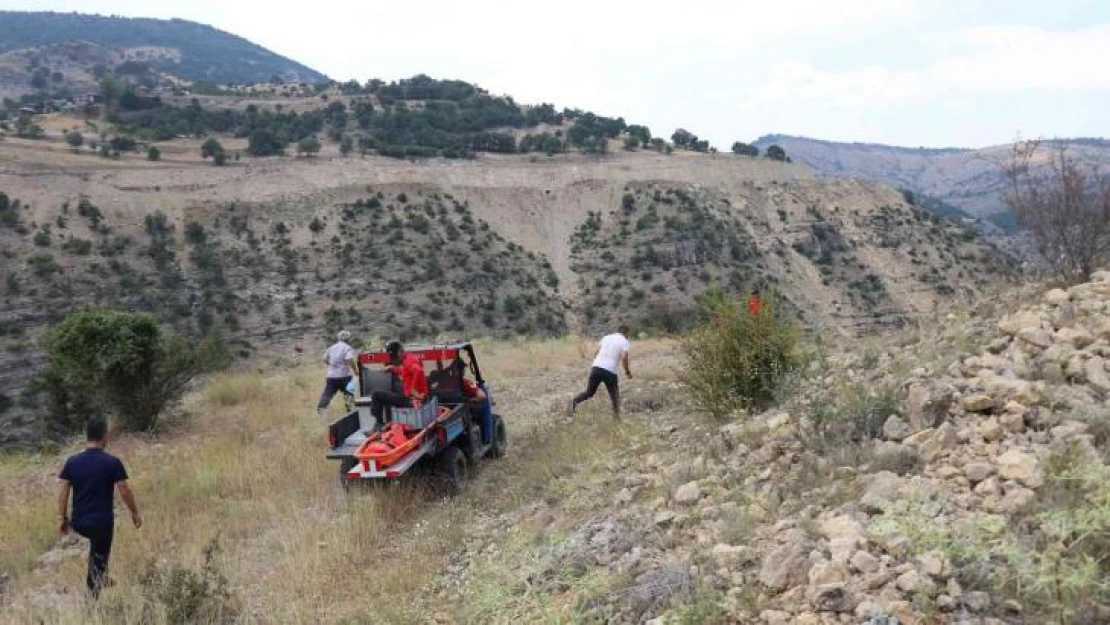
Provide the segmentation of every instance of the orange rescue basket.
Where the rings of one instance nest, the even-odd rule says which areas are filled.
[[[426,436],[435,423],[422,430],[416,430],[398,423],[389,424],[385,429],[373,433],[363,442],[355,453],[355,457],[362,462],[373,461],[379,470],[391,466],[422,444]],[[451,408],[440,406],[437,422],[451,412]]]

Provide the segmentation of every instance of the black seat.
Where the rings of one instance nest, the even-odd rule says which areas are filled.
[[[370,401],[370,396],[373,392],[378,390],[385,391],[401,392],[401,386],[399,378],[389,371],[373,370],[363,368],[361,374],[361,384],[362,396],[356,399],[356,405],[368,405]]]

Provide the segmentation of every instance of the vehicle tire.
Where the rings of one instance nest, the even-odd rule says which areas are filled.
[[[500,415],[493,415],[493,439],[490,447],[487,452],[487,457],[495,459],[502,458],[506,454],[508,446],[507,431],[504,421]]]
[[[340,484],[344,491],[349,491],[352,485],[353,480],[346,477],[347,472],[357,464],[357,459],[353,458],[345,458],[341,459],[339,471],[338,475]]]
[[[459,494],[467,477],[469,468],[467,459],[463,451],[456,446],[453,445],[443,450],[436,458],[433,473],[433,484],[435,493],[440,496],[452,497]]]

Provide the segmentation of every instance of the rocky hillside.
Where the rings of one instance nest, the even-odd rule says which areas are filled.
[[[5,468],[0,493],[15,504],[0,520],[0,622],[144,622],[168,609],[221,609],[239,619],[351,622],[375,605],[375,622],[485,623],[554,622],[815,624],[1090,624],[1107,622],[1107,480],[1110,458],[1110,414],[1106,412],[1110,273],[1099,273],[1094,282],[1041,294],[1028,289],[945,311],[912,330],[861,340],[808,343],[808,363],[781,407],[756,416],[737,412],[727,424],[697,417],[676,378],[682,348],[672,341],[634,340],[634,378],[624,383],[625,420],[611,422],[600,400],[587,404],[573,420],[562,416],[567,395],[581,383],[589,346],[569,341],[481,345],[486,372],[499,386],[499,410],[510,417],[512,452],[500,462],[484,462],[462,498],[428,503],[404,487],[346,495],[334,483],[334,466],[325,464],[302,407],[313,399],[319,374],[314,367],[262,377],[254,373],[224,375],[187,401],[197,420],[183,434],[119,440],[115,448],[128,462],[149,518],[140,534],[121,527],[112,566],[118,585],[91,609],[61,582],[83,575],[82,547],[58,540],[47,523],[50,502],[41,497],[59,459],[34,455]],[[211,566],[225,581],[181,601],[143,571],[200,575],[202,549],[215,538],[224,540]],[[164,488],[166,456],[174,458],[174,488]],[[172,544],[152,560],[148,544]],[[268,462],[282,470],[258,472]]]
[[[521,617],[547,614],[533,596],[554,597],[599,620],[634,623],[891,624],[1105,623],[1110,619],[1110,596],[1105,585],[1110,521],[1106,509],[1110,454],[1110,416],[1104,404],[1110,389],[1106,357],[1110,331],[1110,273],[1100,273],[1092,283],[1046,293],[1040,302],[999,318],[1016,301],[984,303],[977,313],[941,315],[936,326],[870,343],[828,347],[812,363],[795,396],[782,408],[717,427],[691,421],[665,379],[637,393],[632,406],[651,413],[649,432],[608,455],[597,470],[573,481],[573,498],[537,502],[514,515],[485,518],[478,536],[547,524],[557,539],[520,545],[509,540],[494,547],[477,537],[438,584],[441,599],[459,599],[476,589],[489,589],[488,572],[525,564],[526,586],[506,592],[497,608]]]
[[[217,83],[260,83],[269,81],[276,76],[283,80],[313,82],[327,79],[321,73],[258,46],[242,38],[205,25],[178,19],[166,20],[66,13],[1,11],[0,16],[0,53],[61,45],[57,52],[74,52],[66,46],[93,44],[90,55],[81,59],[82,64],[90,68],[103,61],[97,47],[118,55],[121,61],[133,61],[145,64],[157,71],[194,81]],[[53,65],[54,58],[64,59],[72,56],[50,52],[45,66],[51,71],[59,71]],[[30,91],[32,86],[26,83],[23,90]]]
[[[153,311],[194,334],[217,328],[230,338],[241,356],[276,355],[297,359],[301,350],[313,350],[340,326],[362,337],[442,338],[464,335],[552,335],[571,329],[597,332],[625,319],[649,329],[675,329],[688,323],[695,298],[712,284],[733,291],[749,285],[777,286],[809,320],[855,332],[912,319],[947,299],[971,295],[1005,274],[1006,260],[968,230],[913,207],[892,190],[860,182],[814,182],[800,166],[744,157],[633,152],[602,158],[579,154],[410,163],[381,157],[246,158],[221,168],[177,156],[175,143],[165,143],[165,159],[154,163],[131,155],[109,160],[33,140],[11,139],[0,146],[8,167],[0,173],[0,187],[7,195],[0,241],[5,255],[3,393],[30,418],[35,400],[20,390],[41,360],[36,341],[44,326],[85,305],[114,305]]]
[[[647,182],[624,187],[619,207],[589,213],[571,237],[570,255],[587,328],[599,331],[611,316],[638,319],[645,325],[673,329],[692,318],[696,299],[712,285],[737,293],[751,288],[776,289],[807,320],[857,331],[904,322],[932,309],[941,299],[968,296],[1007,275],[1009,260],[968,229],[906,203],[903,197],[890,189],[854,182],[748,184],[720,189]]]
[[[843,143],[783,135],[768,135],[755,142],[762,150],[773,143],[782,146],[794,161],[807,165],[822,175],[837,177],[855,177],[878,181],[931,197],[1005,231],[1013,231],[1014,222],[1007,208],[1001,203],[998,192],[1004,183],[1000,168],[1009,156],[1010,146],[1006,145],[975,149],[942,149],[910,148],[864,143]],[[1104,166],[1110,162],[1110,142],[1102,139],[1059,140],[1082,161]]]

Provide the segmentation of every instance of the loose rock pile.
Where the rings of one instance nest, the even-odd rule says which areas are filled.
[[[874,625],[942,623],[996,625],[1034,621],[1020,602],[971,586],[937,537],[967,521],[985,518],[1005,523],[1035,503],[1048,484],[1047,458],[1064,447],[1084,462],[1103,462],[1087,418],[1106,418],[1110,378],[1110,272],[1102,272],[1089,283],[1046,293],[1038,304],[983,327],[982,352],[945,363],[916,363],[895,377],[893,362],[915,356],[893,345],[879,357],[869,379],[902,388],[904,400],[897,414],[881,415],[877,439],[852,442],[861,458],[835,456],[813,439],[812,402],[790,406],[711,430],[674,401],[647,417],[651,434],[643,443],[605,459],[606,466],[563,502],[537,502],[523,518],[502,519],[492,533],[536,522],[563,533],[559,519],[578,519],[557,547],[540,547],[530,552],[536,570],[520,571],[535,592],[559,594],[573,588],[582,570],[600,570],[605,584],[579,592],[579,611],[613,622],[664,624],[704,596],[718,606],[710,622],[785,624],[867,623]],[[860,369],[858,353],[834,354],[843,370]],[[880,457],[912,459],[891,468],[873,460]],[[474,544],[467,552],[476,555],[488,547]],[[827,385],[830,379],[814,379],[806,384]],[[658,601],[648,588],[661,589]]]

